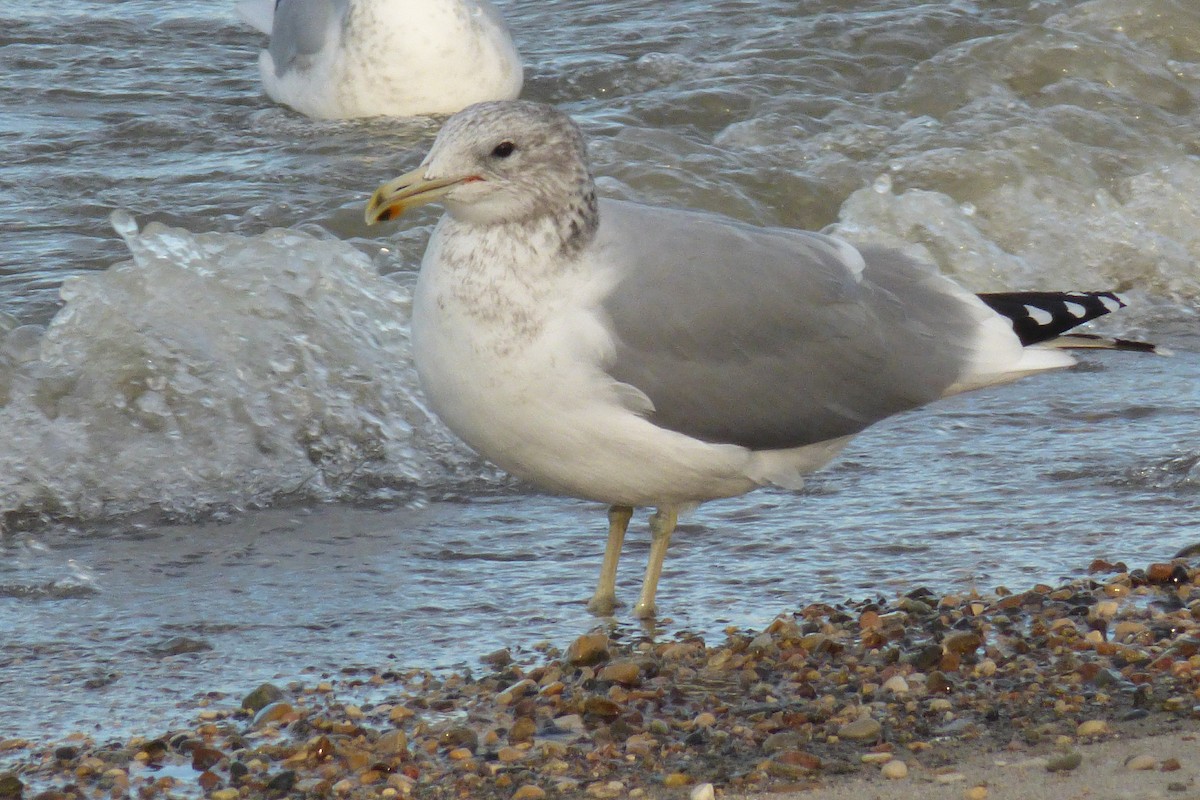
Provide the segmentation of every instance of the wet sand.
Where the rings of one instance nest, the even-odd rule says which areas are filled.
[[[937,596],[919,588],[895,599],[815,605],[781,615],[762,631],[729,631],[721,642],[708,642],[687,634],[656,641],[634,627],[610,626],[536,653],[497,651],[475,671],[448,674],[417,670],[349,669],[311,684],[265,685],[240,697],[212,693],[198,701],[194,726],[107,742],[102,728],[54,742],[0,740],[0,798],[151,797],[273,798],[286,797],[544,798],[787,798],[1138,798],[1195,796],[1200,763],[1200,590],[1190,563],[1180,560],[1136,569],[1097,561],[1089,574],[1060,586],[1034,586],[1022,592]]]

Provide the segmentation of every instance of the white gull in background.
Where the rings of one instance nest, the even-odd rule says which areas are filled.
[[[452,113],[478,101],[517,98],[524,82],[520,58],[501,14],[489,0],[242,0],[236,9],[242,20],[271,36],[269,46],[261,53],[259,64],[264,90],[273,99],[313,118],[352,118],[382,115],[405,116]]]
[[[804,474],[824,466],[856,434],[878,420],[950,395],[1068,366],[1073,358],[1053,345],[1098,346],[1102,340],[1058,334],[1123,305],[1108,292],[972,294],[929,267],[893,250],[858,246],[818,233],[747,225],[721,216],[596,198],[582,134],[570,118],[549,106],[519,101],[480,103],[450,118],[419,168],[379,187],[366,210],[367,223],[394,218],[415,206],[439,200],[447,208],[428,245],[415,291],[411,341],[421,384],[438,416],[466,443],[506,470],[545,489],[609,504],[609,538],[592,611],[612,613],[618,557],[633,507],[653,506],[651,555],[635,614],[652,617],[663,558],[680,509],[708,499],[738,495],[767,484],[798,488]]]

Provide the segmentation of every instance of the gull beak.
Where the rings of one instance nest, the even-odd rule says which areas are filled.
[[[368,225],[397,218],[410,209],[437,201],[459,184],[473,180],[471,177],[465,177],[429,180],[425,178],[425,167],[418,168],[381,185],[373,194],[365,210],[365,220]]]

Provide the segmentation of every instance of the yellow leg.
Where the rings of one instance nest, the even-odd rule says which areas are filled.
[[[612,614],[616,606],[615,585],[618,563],[624,539],[633,509],[628,506],[613,505],[608,511],[609,533],[603,562],[596,590],[588,605],[588,610],[594,614],[607,616]]]
[[[676,509],[671,507],[661,507],[651,516],[650,525],[652,537],[650,555],[640,597],[634,610],[634,616],[643,619],[653,618],[655,614],[655,596],[670,538],[677,524],[678,514]]]

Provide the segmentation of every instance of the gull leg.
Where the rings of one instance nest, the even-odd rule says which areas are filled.
[[[617,603],[615,593],[615,583],[618,563],[624,538],[631,518],[633,509],[629,506],[614,505],[608,510],[609,533],[603,562],[595,594],[588,604],[588,610],[594,614],[610,616]]]
[[[655,614],[655,596],[670,537],[676,527],[678,516],[677,510],[672,507],[661,507],[651,516],[650,525],[652,538],[650,555],[640,597],[634,609],[634,616],[643,619],[653,618]]]

